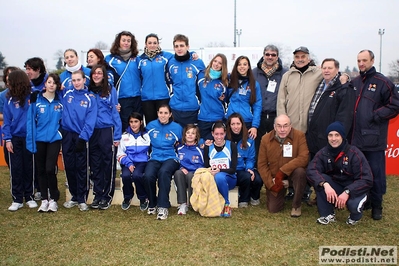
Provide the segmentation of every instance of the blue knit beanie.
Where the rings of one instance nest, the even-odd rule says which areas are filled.
[[[343,125],[340,121],[336,121],[332,123],[327,127],[326,133],[327,137],[328,135],[331,131],[335,131],[339,133],[343,139],[347,139],[346,138],[345,130]]]

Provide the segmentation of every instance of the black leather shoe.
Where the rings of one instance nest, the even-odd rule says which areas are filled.
[[[380,207],[373,207],[372,210],[372,218],[375,220],[381,220],[382,218],[382,209],[384,208]]]

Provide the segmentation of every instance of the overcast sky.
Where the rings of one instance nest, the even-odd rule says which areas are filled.
[[[123,30],[131,31],[139,41],[139,49],[143,48],[145,36],[149,33],[157,33],[162,39],[162,49],[171,49],[173,36],[179,32],[189,37],[191,48],[205,47],[211,42],[223,43],[233,47],[234,35],[234,0],[204,0],[200,1],[180,0],[134,0],[130,1],[90,0],[57,0],[53,1],[43,0],[27,1],[17,0],[15,1],[2,1],[0,23],[0,49],[8,64],[22,67],[27,58],[38,56],[45,60],[49,69],[55,69],[55,53],[60,49],[75,48],[79,53],[93,47],[100,40],[111,46],[116,34]],[[389,71],[388,63],[399,58],[399,21],[398,16],[399,0],[336,0],[332,1],[314,0],[236,0],[237,12],[237,29],[241,29],[240,46],[262,47],[270,43],[279,45],[287,56],[285,61],[292,61],[291,52],[298,46],[307,46],[320,62],[327,57],[334,57],[340,61],[341,69],[357,67],[356,56],[361,49],[370,49],[376,53],[375,67],[379,69],[380,37],[377,30],[385,28],[383,39],[382,72],[387,75]],[[85,58],[80,58],[85,66]]]

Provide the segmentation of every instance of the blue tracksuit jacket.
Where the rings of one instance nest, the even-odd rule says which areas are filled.
[[[77,91],[74,87],[62,90],[61,104],[62,103],[64,108],[62,116],[62,129],[73,132],[79,134],[79,138],[89,141],[94,129],[96,123],[97,113],[97,103],[93,94],[88,92],[87,86],[86,88]]]
[[[150,122],[146,127],[151,140],[151,145],[152,149],[150,155],[150,160],[154,160],[162,162],[170,159],[174,159],[178,162],[178,156],[175,145],[181,141],[182,137],[182,127],[178,124],[172,121],[167,124],[161,124],[159,120],[157,119]]]
[[[56,94],[54,100],[50,103],[43,95],[44,90],[37,95],[36,102],[31,103],[29,109],[27,117],[27,128],[26,145],[28,150],[33,153],[36,153],[36,141],[52,143],[52,142],[63,139],[59,130],[63,109],[63,105],[62,105],[58,94]]]

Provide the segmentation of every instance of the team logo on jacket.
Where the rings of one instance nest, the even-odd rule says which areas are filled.
[[[173,73],[176,74],[178,73],[178,66],[173,66]]]
[[[336,92],[334,91],[332,91],[329,96],[331,98],[333,98]]]
[[[191,79],[193,76],[193,74],[192,67],[186,67],[187,78]]]
[[[375,84],[370,84],[368,90],[374,92],[376,91],[377,85]]]
[[[14,106],[17,110],[18,109],[20,108],[19,101],[15,102],[14,101]]]
[[[67,101],[68,103],[72,103],[74,97],[73,96],[69,96],[68,100]]]
[[[61,105],[57,105],[55,106],[54,107],[54,111],[59,112],[62,110],[62,106]]]
[[[193,155],[191,160],[193,161],[191,162],[198,163],[199,163],[199,156]]]
[[[84,107],[85,108],[89,107],[88,106],[88,101],[81,100],[80,102],[80,106]]]
[[[166,132],[165,137],[167,140],[172,140],[173,138],[173,134],[167,133]]]
[[[348,165],[349,164],[349,160],[348,156],[344,156],[343,159],[343,165]]]
[[[144,65],[142,66],[146,66],[147,65],[147,61],[145,59],[142,64]]]
[[[43,107],[41,107],[39,111],[41,113],[45,113],[45,108]]]

